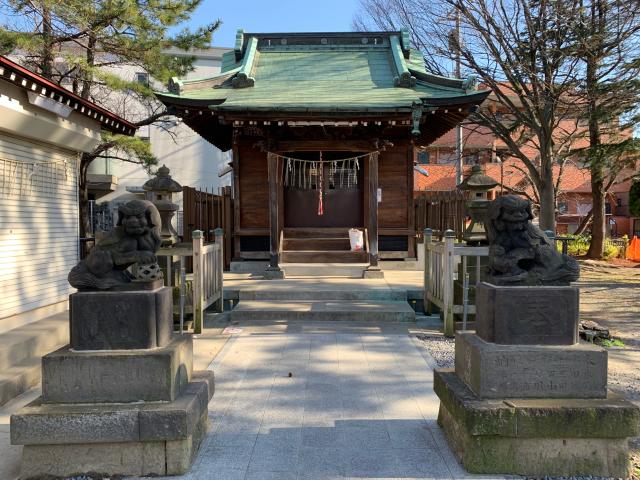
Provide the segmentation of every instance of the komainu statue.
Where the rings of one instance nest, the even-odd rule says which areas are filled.
[[[487,281],[496,285],[548,285],[563,286],[579,278],[579,265],[575,259],[558,252],[553,241],[539,228],[531,223],[533,217],[529,200],[512,195],[507,195],[494,200],[489,206],[485,225],[489,242],[489,264]]]
[[[130,284],[136,277],[127,271],[128,267],[134,264],[140,265],[138,271],[143,273],[141,280],[151,280],[162,277],[155,254],[161,243],[160,230],[160,216],[158,210],[151,202],[144,200],[132,200],[120,206],[118,210],[118,219],[117,226],[91,250],[88,256],[77,264],[69,273],[68,280],[71,285],[79,290],[107,290]]]

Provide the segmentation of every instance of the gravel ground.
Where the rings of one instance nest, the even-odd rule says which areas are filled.
[[[420,341],[434,359],[439,368],[454,368],[455,344],[454,339],[445,337],[441,334],[423,334],[416,334],[416,338]]]

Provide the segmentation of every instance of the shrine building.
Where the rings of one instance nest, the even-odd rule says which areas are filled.
[[[171,79],[168,93],[157,93],[158,98],[196,132],[223,151],[233,149],[234,237],[234,259],[271,261],[268,270],[277,277],[281,263],[367,263],[372,277],[379,271],[379,260],[416,258],[413,192],[414,149],[426,146],[459,123],[481,104],[490,91],[478,91],[473,78],[462,80],[433,75],[426,71],[421,53],[410,47],[408,32],[292,33],[246,33],[239,29],[234,50],[224,54],[221,74],[210,78],[186,81]],[[351,251],[347,232],[354,227],[365,233],[363,251]]]

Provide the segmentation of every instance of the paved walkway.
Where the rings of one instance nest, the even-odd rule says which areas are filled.
[[[396,325],[376,326],[315,325],[306,323],[275,327],[265,326],[245,326],[240,334],[232,337],[211,366],[216,374],[216,392],[210,406],[211,432],[204,442],[191,474],[183,478],[231,480],[385,478],[470,478],[453,457],[436,423],[438,400],[432,390],[432,370],[407,333],[406,327]]]

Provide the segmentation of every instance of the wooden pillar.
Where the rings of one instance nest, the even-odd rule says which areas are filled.
[[[276,155],[269,153],[267,157],[268,167],[269,199],[270,237],[270,263],[265,272],[265,278],[275,279],[284,277],[284,273],[279,266],[279,239],[280,235],[279,220],[279,203],[278,199],[279,177],[279,159]]]
[[[369,155],[368,181],[369,190],[368,194],[369,202],[369,220],[368,225],[369,247],[369,266],[362,276],[365,278],[380,278],[384,276],[379,266],[378,239],[378,158],[378,151]]]
[[[240,152],[239,143],[241,134],[239,129],[234,129],[232,139],[232,144],[233,192],[232,191],[233,201],[233,260],[240,260],[240,255],[241,251],[239,230],[241,226],[241,222],[240,207],[241,203],[240,180]],[[226,231],[231,235],[231,230],[230,229]]]

